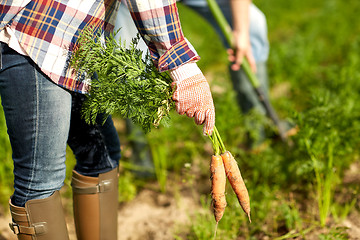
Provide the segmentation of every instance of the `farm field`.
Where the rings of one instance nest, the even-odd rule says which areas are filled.
[[[216,240],[279,240],[286,239],[331,240],[360,239],[360,162],[359,158],[360,140],[360,25],[358,18],[360,2],[356,0],[343,1],[339,0],[301,1],[277,0],[254,0],[254,2],[267,16],[270,46],[268,65],[270,99],[280,118],[296,127],[297,133],[290,137],[291,145],[284,144],[277,136],[275,128],[270,120],[254,112],[245,115],[239,110],[228,71],[227,55],[217,35],[207,22],[185,6],[179,4],[180,19],[186,36],[202,58],[198,63],[210,83],[216,110],[216,125],[227,147],[233,154],[237,161],[249,192],[251,203],[251,224],[241,207],[228,183],[226,190],[227,206],[223,217],[218,226]],[[195,125],[191,119],[171,113],[171,121],[153,130],[140,140],[148,142],[154,169],[150,172],[142,172],[142,168],[134,159],[131,142],[137,139],[134,135],[126,135],[126,122],[117,116],[113,116],[122,145],[121,174],[119,181],[119,240],[196,240],[213,239],[216,222],[211,209],[210,182],[210,161],[213,151],[210,140],[202,135],[201,127]],[[0,118],[0,240],[11,240],[8,224],[9,218],[7,202],[12,192],[12,174],[11,151],[2,112]],[[75,240],[72,212],[70,183],[71,171],[76,161],[68,148],[67,161],[68,174],[62,193],[71,239]],[[245,145],[248,134],[258,140],[257,130],[263,125],[268,139],[250,150]]]

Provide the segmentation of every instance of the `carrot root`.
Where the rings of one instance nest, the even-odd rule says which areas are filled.
[[[242,208],[247,215],[249,219],[250,223],[251,222],[250,211],[250,200],[248,192],[244,182],[239,168],[236,161],[232,155],[229,151],[227,151],[222,154],[221,155],[223,162],[227,178],[229,181],[235,193]]]
[[[228,179],[235,193],[242,208],[247,215],[250,223],[251,223],[250,208],[250,200],[248,192],[244,182],[239,168],[236,161],[230,152],[226,150],[225,146],[216,127],[214,125],[214,131],[212,135],[209,135],[214,150],[214,154],[212,157],[210,170],[211,168],[212,191],[212,204],[213,206],[215,219],[218,224],[223,215],[226,206],[225,191],[226,178]],[[219,158],[221,159],[221,163],[219,163]]]
[[[218,222],[216,222],[214,233],[214,235],[213,239],[215,240],[216,239],[216,235],[218,226]]]
[[[227,204],[226,202],[225,193],[226,175],[222,159],[220,155],[213,155],[211,161],[210,167],[211,175],[211,191],[212,203],[214,214],[215,219],[217,223],[220,221],[224,213]]]

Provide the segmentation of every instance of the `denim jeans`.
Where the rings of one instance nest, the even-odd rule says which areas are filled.
[[[2,42],[2,61],[3,65],[0,71],[0,88],[1,102],[4,110],[8,133],[13,153],[14,171],[14,193],[12,197],[12,204],[23,207],[28,200],[45,198],[51,196],[54,191],[58,190],[62,187],[66,172],[65,161],[67,142],[75,154],[77,161],[75,169],[82,174],[94,177],[100,173],[106,172],[117,167],[120,157],[120,144],[117,133],[109,117],[104,125],[86,125],[80,116],[79,111],[81,100],[77,96],[53,83],[36,65],[30,58],[19,54]]]

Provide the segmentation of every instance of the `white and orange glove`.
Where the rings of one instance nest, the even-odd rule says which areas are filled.
[[[201,71],[198,67],[196,63],[187,63],[174,70],[169,71],[171,77],[173,81],[173,86],[175,89],[173,96],[173,100],[175,101],[176,109],[177,112],[182,115],[185,114],[190,118],[194,117],[194,120],[196,124],[200,125],[204,124],[203,131],[203,135],[211,135],[213,131],[215,122],[215,110],[211,93],[209,85],[207,81]]]

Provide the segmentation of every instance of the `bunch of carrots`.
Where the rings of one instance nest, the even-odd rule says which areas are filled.
[[[213,134],[209,136],[213,146],[214,151],[214,155],[212,155],[210,167],[211,175],[211,193],[213,210],[216,222],[215,237],[218,224],[222,217],[224,213],[225,209],[227,205],[225,194],[226,181],[228,180],[237,197],[240,204],[243,210],[247,215],[251,223],[250,212],[250,200],[248,192],[240,172],[240,170],[235,159],[230,152],[226,150],[225,146],[216,127],[214,128]]]

